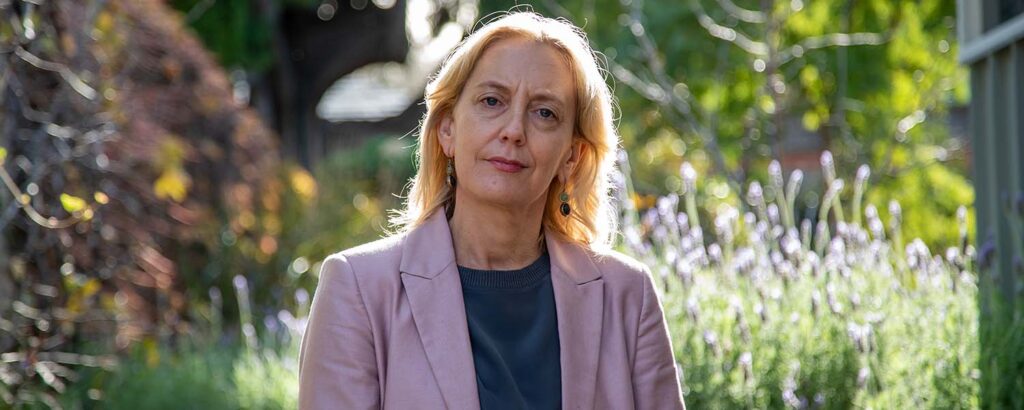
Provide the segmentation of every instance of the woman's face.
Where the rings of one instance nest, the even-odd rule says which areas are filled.
[[[440,142],[446,155],[454,159],[457,178],[457,202],[459,206],[482,202],[507,208],[530,209],[543,208],[549,186],[554,178],[566,181],[578,159],[582,143],[573,138],[576,110],[574,80],[568,64],[560,52],[551,46],[530,39],[512,38],[496,41],[480,56],[451,113],[441,120],[439,130]]]

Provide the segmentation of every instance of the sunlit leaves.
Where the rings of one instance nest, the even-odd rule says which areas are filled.
[[[86,202],[81,198],[64,193],[60,194],[60,201],[63,207],[67,212],[72,213],[78,212],[82,210],[86,207]]]
[[[94,278],[86,278],[79,275],[65,276],[65,289],[68,296],[66,307],[71,314],[76,315],[83,313],[92,302],[93,297],[101,290],[102,285],[98,279]]]
[[[802,123],[805,129],[813,132],[818,130],[821,124],[821,118],[813,111],[809,110],[803,113],[802,119]]]
[[[830,9],[834,3],[826,1],[809,1],[804,3],[803,9],[793,14],[786,22],[786,28],[790,30],[794,35],[801,37],[806,37],[824,34],[828,30],[833,30],[834,18]]]
[[[160,175],[154,183],[153,187],[155,195],[161,199],[170,199],[176,202],[184,201],[191,183],[191,178],[184,169],[183,162],[185,155],[185,147],[177,138],[168,136],[162,143],[157,153],[156,165],[160,171]]]
[[[171,168],[164,171],[154,183],[154,191],[157,197],[161,199],[170,199],[176,202],[181,202],[186,197],[190,180],[187,173],[182,168]]]
[[[316,196],[317,190],[316,182],[308,172],[301,168],[297,167],[293,167],[289,173],[289,180],[292,188],[300,197],[305,202],[309,202]]]
[[[161,357],[159,347],[156,341],[150,337],[144,339],[142,344],[143,348],[146,366],[151,369],[159,365]]]
[[[63,192],[60,196],[60,201],[64,210],[71,214],[84,220],[89,220],[93,217],[94,212],[84,199]]]

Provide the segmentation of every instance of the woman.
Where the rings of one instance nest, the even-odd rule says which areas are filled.
[[[427,111],[420,130],[419,165],[405,207],[397,219],[401,234],[331,255],[324,261],[300,353],[300,408],[477,409],[519,408],[542,409],[684,409],[668,329],[646,266],[606,248],[614,228],[609,202],[608,181],[618,137],[613,125],[611,95],[584,34],[570,24],[529,13],[511,13],[480,28],[460,44],[425,89]]]

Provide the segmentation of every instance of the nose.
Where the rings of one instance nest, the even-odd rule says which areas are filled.
[[[519,146],[525,143],[525,124],[527,111],[525,107],[517,107],[509,111],[505,123],[500,132],[500,138],[502,142],[509,142]]]

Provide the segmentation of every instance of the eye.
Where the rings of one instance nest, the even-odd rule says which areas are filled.
[[[500,101],[496,98],[494,97],[486,97],[481,100],[481,101],[488,106],[493,107],[498,105]]]
[[[549,109],[543,108],[538,111],[538,112],[540,116],[546,119],[552,119],[556,118],[556,117],[553,111]]]

